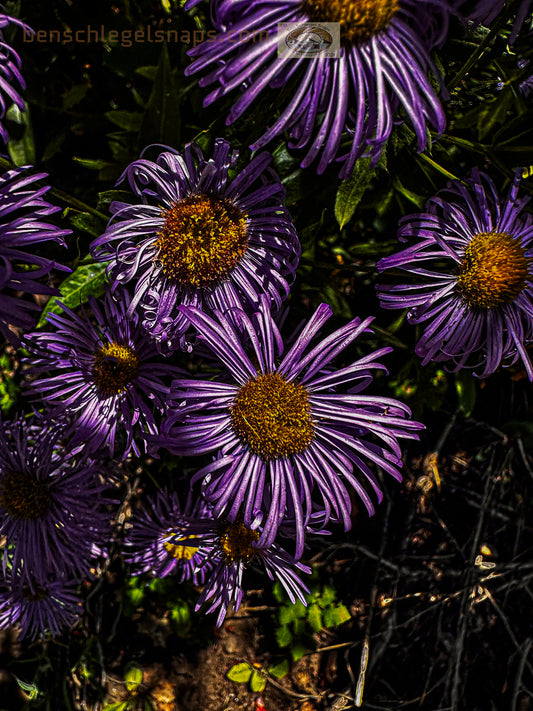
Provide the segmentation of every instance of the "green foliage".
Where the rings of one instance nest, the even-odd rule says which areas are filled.
[[[394,396],[410,405],[413,409],[414,417],[423,417],[430,410],[440,409],[444,404],[448,392],[449,378],[442,368],[433,363],[423,369],[419,367],[419,360],[415,357],[411,357],[404,366],[397,371],[396,377],[390,379],[389,386],[393,390]],[[470,373],[467,374],[472,377]]]
[[[231,667],[226,674],[226,677],[230,680],[236,683],[248,683],[251,691],[255,693],[260,693],[265,689],[267,681],[267,677],[264,671],[256,665],[253,665],[247,662],[242,662]]]
[[[11,672],[12,675],[15,679],[18,685],[22,690],[26,696],[29,701],[33,701],[37,699],[41,693],[35,683],[29,683],[24,681]]]
[[[360,158],[357,162],[351,176],[345,180],[341,182],[336,194],[335,205],[335,217],[341,229],[350,221],[358,205],[370,183],[375,171],[372,167],[370,158]]]
[[[288,659],[282,659],[281,661],[270,665],[268,668],[268,673],[275,678],[280,679],[287,675],[290,670],[290,664]]]
[[[312,579],[310,594],[306,596],[307,607],[298,600],[293,604],[287,601],[281,583],[275,582],[273,589],[273,594],[279,605],[275,630],[275,639],[280,648],[289,647],[289,652],[293,661],[297,661],[309,651],[315,648],[316,644],[313,635],[324,629],[337,627],[349,620],[351,616],[347,608],[341,603],[336,603],[336,591],[329,585],[321,585],[316,572]]]
[[[20,389],[14,378],[15,374],[12,363],[7,353],[3,352],[0,356],[0,408],[3,414],[7,413],[16,402]]]
[[[455,374],[455,385],[460,407],[466,417],[470,416],[474,408],[476,399],[476,389],[474,377],[471,372],[466,369]]]
[[[171,66],[167,47],[165,43],[162,48],[152,91],[150,95],[142,121],[140,129],[144,144],[157,143],[172,146],[178,146],[180,138],[180,110],[177,86]]]
[[[62,309],[58,302],[60,302],[69,308],[74,309],[87,302],[90,296],[98,298],[104,294],[105,286],[107,282],[106,271],[107,263],[96,263],[80,266],[62,282],[60,289],[61,295],[50,299],[42,313],[38,323],[38,328],[42,327],[46,322],[46,316],[49,312],[60,314]]]
[[[133,693],[137,691],[143,679],[143,673],[141,668],[137,665],[133,663],[129,663],[126,668],[124,675],[124,680],[126,688],[128,692]]]
[[[187,586],[178,584],[175,579],[170,576],[166,578],[155,578],[148,582],[141,576],[130,577],[127,585],[123,602],[125,615],[132,617],[142,609],[166,609],[173,631],[180,637],[184,638],[190,635],[193,625],[193,614],[195,595]]]
[[[36,157],[33,128],[32,127],[30,107],[25,103],[25,110],[22,112],[16,104],[12,104],[6,113],[6,118],[10,121],[16,124],[17,130],[12,132],[14,137],[11,137],[7,147],[9,156],[15,166],[21,166],[34,165],[36,162]]]

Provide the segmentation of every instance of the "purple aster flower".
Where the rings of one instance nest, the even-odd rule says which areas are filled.
[[[287,593],[292,603],[298,598],[303,604],[308,605],[304,594],[310,592],[299,577],[298,572],[311,573],[311,568],[299,562],[295,562],[278,544],[265,545],[261,543],[261,534],[259,530],[248,527],[239,519],[234,522],[222,520],[215,522],[198,522],[190,526],[190,534],[195,536],[199,549],[203,556],[211,561],[213,569],[196,606],[197,611],[205,604],[209,606],[205,613],[211,613],[218,610],[216,624],[218,628],[223,622],[229,608],[232,604],[235,612],[239,609],[243,595],[243,575],[247,567],[252,564],[261,564],[271,580],[278,579]]]
[[[7,108],[14,103],[21,111],[25,110],[24,102],[18,91],[19,89],[25,89],[25,82],[21,74],[21,61],[19,55],[4,41],[3,30],[11,24],[17,25],[23,29],[25,33],[33,34],[33,31],[27,25],[12,17],[0,12],[0,136],[4,143],[8,143],[8,134],[1,121],[5,116]],[[4,9],[1,5],[0,9]]]
[[[16,575],[8,574],[4,580],[0,582],[0,630],[16,625],[20,628],[19,639],[29,636],[32,640],[48,631],[53,636],[57,636],[65,630],[73,626],[82,612],[82,605],[81,600],[77,594],[77,586],[75,582],[62,577],[52,578],[30,584],[26,578]]]
[[[212,560],[204,558],[197,546],[185,545],[189,538],[188,531],[196,520],[212,519],[211,508],[201,499],[194,500],[190,493],[186,505],[182,511],[177,493],[160,490],[155,497],[148,497],[147,503],[142,511],[134,516],[133,527],[126,536],[125,544],[128,551],[125,556],[126,561],[133,566],[134,574],[149,573],[157,577],[164,577],[171,574],[178,574],[180,583],[189,580],[195,585],[203,584],[207,575],[213,568]]]
[[[195,61],[185,70],[188,75],[208,69],[209,73],[200,80],[200,86],[217,85],[204,101],[205,106],[238,88],[242,93],[226,118],[228,125],[239,118],[266,87],[277,89],[287,86],[297,78],[298,84],[287,96],[278,116],[262,136],[251,145],[253,151],[263,147],[271,140],[286,131],[290,132],[291,148],[308,148],[301,167],[308,167],[321,152],[317,170],[320,174],[336,158],[344,162],[339,176],[345,178],[350,175],[358,158],[365,153],[377,159],[391,132],[394,119],[402,108],[416,135],[419,152],[428,144],[428,125],[442,133],[445,126],[445,116],[435,90],[428,78],[428,73],[437,74],[428,52],[446,36],[448,14],[453,11],[453,2],[445,0],[426,2],[419,0],[240,0],[211,0],[211,13],[218,35],[188,51]],[[341,24],[341,56],[337,58],[278,56],[278,27],[279,23],[336,22]]]
[[[331,315],[331,308],[323,303],[299,333],[291,348],[284,354],[283,340],[270,313],[267,299],[263,298],[257,313],[251,318],[241,311],[234,309],[233,320],[242,322],[240,333],[226,316],[216,311],[216,320],[191,307],[182,307],[182,311],[196,328],[203,343],[225,367],[221,377],[215,381],[178,380],[173,383],[167,419],[163,423],[160,444],[176,454],[193,455],[215,452],[219,456],[195,475],[193,481],[203,480],[202,494],[214,505],[213,516],[218,519],[223,514],[232,522],[242,515],[244,524],[256,528],[260,521],[263,528],[260,543],[265,549],[271,545],[281,524],[289,524],[296,539],[296,559],[303,553],[305,531],[311,522],[322,528],[329,520],[342,522],[347,530],[350,526],[350,496],[346,483],[354,488],[372,514],[373,506],[367,487],[381,499],[381,491],[367,462],[372,462],[400,480],[401,454],[398,438],[418,439],[415,433],[423,425],[408,420],[410,409],[396,400],[359,394],[372,380],[371,369],[385,369],[376,360],[392,349],[383,348],[335,370],[330,363],[367,328],[372,319],[361,320],[356,318],[312,347],[312,339]],[[253,351],[250,356],[245,352],[244,345],[250,345]]]
[[[401,251],[378,262],[379,270],[400,269],[409,275],[409,284],[380,286],[378,291],[382,306],[387,309],[409,308],[408,319],[411,324],[427,324],[415,349],[425,365],[430,361],[451,361],[454,372],[466,367],[474,367],[481,378],[495,372],[500,365],[514,363],[521,357],[529,377],[533,380],[533,369],[524,344],[533,341],[533,216],[522,211],[530,198],[518,198],[519,176],[515,179],[506,200],[501,201],[491,178],[475,169],[465,183],[454,181],[426,203],[427,212],[404,217],[400,222],[399,237],[402,241],[413,239],[415,243]]]
[[[160,362],[161,358],[152,341],[142,328],[137,314],[127,315],[130,299],[126,292],[120,292],[121,301],[115,301],[109,292],[102,302],[89,298],[90,313],[83,309],[80,315],[65,307],[62,315],[48,314],[47,319],[57,330],[53,332],[35,332],[25,337],[24,344],[32,355],[27,361],[30,374],[37,377],[31,384],[31,393],[40,397],[51,407],[50,416],[68,420],[65,434],[71,437],[70,448],[85,445],[88,452],[98,451],[101,447],[108,447],[110,456],[120,453],[124,459],[131,450],[139,454],[138,438],[143,441],[146,434],[155,435],[158,431],[154,410],[162,410],[168,391],[165,379],[183,372],[179,368]]]
[[[65,271],[70,270],[45,257],[32,253],[35,244],[52,241],[65,247],[64,236],[71,234],[71,230],[62,230],[43,220],[61,209],[43,200],[43,195],[51,188],[47,186],[39,187],[34,186],[35,182],[48,176],[44,174],[27,175],[27,168],[19,168],[0,175],[0,331],[4,337],[14,345],[18,345],[19,341],[15,334],[10,330],[9,325],[26,330],[32,328],[35,322],[31,313],[40,311],[39,305],[23,300],[16,292],[23,292],[31,294],[59,294],[58,290],[39,281],[55,268]]]
[[[277,176],[269,167],[272,158],[266,153],[257,156],[230,180],[229,171],[234,170],[238,155],[226,140],[216,139],[213,158],[206,159],[197,145],[188,143],[182,154],[168,151],[161,153],[155,163],[144,158],[132,163],[124,173],[133,191],[143,201],[138,206],[112,202],[111,209],[114,215],[105,233],[92,244],[93,256],[100,261],[110,260],[108,272],[113,287],[134,280],[136,289],[127,315],[140,304],[144,313],[143,325],[163,348],[185,347],[184,334],[190,324],[177,308],[181,303],[209,311],[218,307],[223,310],[236,306],[247,308],[256,306],[260,294],[269,294],[277,308],[287,295],[299,260],[300,247],[295,230],[283,202],[284,190]]]
[[[58,446],[58,439],[61,434],[59,427],[38,428],[29,420],[21,419],[12,422],[0,423],[0,536],[5,536],[7,541],[3,558],[4,574],[8,565],[14,570],[23,569],[23,577],[41,582],[46,580],[49,573],[61,574],[68,572],[69,576],[82,578],[87,575],[95,546],[108,538],[110,531],[110,515],[104,510],[102,494],[105,488],[99,481],[99,470],[92,460],[84,458],[79,462]]]

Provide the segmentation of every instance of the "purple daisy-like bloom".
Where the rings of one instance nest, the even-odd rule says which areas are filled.
[[[21,27],[25,33],[33,34],[33,30],[20,21],[10,16],[0,12],[0,136],[4,143],[8,143],[8,134],[1,121],[5,116],[7,108],[14,103],[21,111],[25,110],[24,102],[19,93],[19,89],[25,89],[25,82],[21,73],[21,61],[19,55],[4,41],[3,30],[11,24]]]
[[[51,578],[30,584],[26,578],[18,575],[8,574],[0,584],[0,630],[16,625],[20,627],[19,639],[28,636],[32,640],[48,631],[54,637],[75,624],[82,611],[81,599],[77,594],[77,586],[75,582],[62,577]]]
[[[518,198],[519,178],[517,174],[506,200],[501,200],[491,179],[475,169],[465,183],[454,181],[426,203],[427,212],[404,217],[400,222],[399,237],[402,241],[416,240],[411,246],[378,262],[379,270],[400,269],[413,278],[409,284],[379,286],[378,292],[383,308],[409,308],[408,319],[411,324],[427,323],[415,351],[426,365],[429,361],[452,362],[454,372],[464,367],[474,367],[481,378],[495,372],[501,364],[511,364],[521,358],[529,376],[533,380],[533,370],[525,345],[533,341],[533,216],[522,211],[530,198]]]
[[[138,439],[142,440],[143,448],[145,435],[157,435],[158,427],[153,411],[162,410],[169,389],[164,380],[184,372],[179,368],[160,362],[161,358],[153,342],[142,328],[137,313],[127,315],[130,299],[128,292],[120,292],[121,301],[116,301],[109,292],[102,302],[89,298],[90,313],[84,310],[79,315],[65,306],[63,315],[48,314],[47,319],[57,330],[52,332],[35,332],[25,337],[24,344],[32,355],[27,361],[30,374],[37,377],[31,384],[31,393],[40,397],[51,407],[50,417],[67,420],[66,435],[71,436],[70,447],[85,446],[87,452],[93,452],[107,446],[111,457],[120,454],[125,458],[131,450],[139,454]]]
[[[30,420],[21,419],[0,424],[0,536],[6,536],[7,545],[4,550],[3,562],[4,574],[8,565],[14,570],[23,569],[23,577],[45,582],[49,573],[69,575],[81,579],[87,575],[96,546],[108,538],[110,531],[110,516],[104,509],[102,495],[105,488],[99,481],[99,470],[92,460],[85,458],[79,461],[58,446],[61,428],[35,426]]]
[[[181,303],[210,311],[216,308],[224,310],[237,306],[252,308],[257,305],[259,295],[267,293],[278,308],[288,294],[300,256],[300,245],[289,215],[283,204],[284,189],[274,171],[269,168],[271,158],[266,152],[258,155],[230,180],[229,172],[235,169],[238,155],[226,140],[216,139],[213,158],[206,159],[197,144],[188,144],[182,153],[167,151],[160,154],[156,162],[140,159],[127,168],[121,179],[127,178],[133,191],[143,201],[138,206],[112,202],[111,209],[114,215],[105,233],[91,244],[94,259],[109,262],[108,273],[113,287],[135,281],[135,289],[128,315],[140,304],[144,314],[143,324],[162,349],[187,346],[184,335],[190,324],[177,308]]]
[[[299,79],[277,118],[251,148],[255,150],[263,147],[275,137],[286,131],[290,132],[290,147],[308,149],[301,166],[306,168],[321,154],[317,169],[320,174],[336,158],[344,162],[339,176],[346,179],[352,172],[356,161],[362,154],[373,155],[377,159],[391,132],[394,121],[401,107],[416,135],[419,152],[428,145],[428,126],[433,126],[440,134],[445,128],[445,116],[436,92],[428,78],[429,73],[437,74],[428,52],[446,36],[448,14],[454,11],[452,2],[441,0],[426,2],[419,0],[350,0],[211,0],[211,14],[218,34],[188,51],[195,61],[185,70],[188,75],[211,68],[210,72],[199,81],[201,86],[219,84],[204,100],[205,106],[236,89],[241,89],[242,94],[228,114],[228,125],[239,118],[266,87],[280,89]],[[341,26],[341,54],[338,58],[278,55],[278,23],[306,23],[338,22]]]
[[[311,568],[291,558],[279,544],[262,545],[260,531],[248,527],[240,520],[233,522],[221,520],[199,522],[191,524],[190,533],[203,556],[211,561],[213,568],[196,606],[196,610],[207,604],[206,614],[218,611],[216,626],[219,627],[223,622],[229,607],[233,606],[235,613],[239,609],[243,595],[243,575],[247,567],[252,564],[259,564],[267,573],[271,580],[278,579],[294,605],[296,598],[307,606],[305,594],[310,592],[299,577],[298,572],[311,573]]]
[[[20,168],[6,172],[0,176],[0,331],[4,337],[14,345],[18,345],[19,341],[15,334],[10,330],[9,325],[26,330],[32,328],[35,322],[32,313],[40,311],[40,307],[17,296],[17,292],[32,294],[59,294],[58,290],[39,281],[54,269],[71,271],[47,258],[31,253],[35,245],[51,241],[65,247],[64,236],[71,234],[71,230],[63,230],[45,221],[45,218],[61,210],[43,199],[43,195],[50,189],[48,186],[36,187],[34,183],[48,176],[46,174],[27,175],[27,168]]]
[[[359,494],[370,514],[374,508],[367,488],[373,489],[379,499],[382,495],[368,460],[400,480],[401,454],[398,438],[418,439],[415,431],[424,426],[408,420],[410,409],[394,399],[358,394],[372,382],[371,369],[384,369],[377,359],[392,349],[383,348],[335,370],[329,364],[367,328],[372,319],[356,318],[312,347],[312,340],[331,315],[331,308],[322,303],[285,354],[283,340],[270,312],[266,297],[252,318],[236,308],[231,319],[242,324],[239,332],[226,315],[216,311],[216,320],[189,306],[181,309],[195,327],[203,343],[225,367],[218,381],[178,380],[173,383],[167,418],[163,423],[160,444],[176,454],[193,455],[215,452],[219,456],[195,475],[193,482],[202,479],[202,495],[214,505],[214,518],[224,515],[233,522],[242,514],[245,526],[262,525],[261,547],[270,547],[280,526],[289,527],[296,540],[296,559],[303,553],[305,532],[311,523],[321,529],[329,520],[342,522],[347,530],[351,526],[349,484]],[[252,354],[246,354],[245,345],[251,346]]]
[[[202,555],[197,546],[184,545],[189,537],[188,531],[197,520],[212,519],[211,508],[201,499],[194,499],[190,493],[184,509],[180,505],[178,493],[160,490],[155,497],[149,497],[142,511],[134,516],[133,527],[128,533],[125,540],[126,549],[125,560],[133,566],[134,574],[149,573],[157,577],[164,577],[171,574],[178,574],[180,582],[190,581],[195,585],[203,584],[213,567],[213,562]]]

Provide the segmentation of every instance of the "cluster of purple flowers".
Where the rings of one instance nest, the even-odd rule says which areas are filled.
[[[119,178],[131,188],[132,202],[113,202],[108,227],[90,246],[93,259],[107,264],[108,287],[102,299],[89,298],[87,306],[46,316],[52,330],[29,333],[24,338],[27,392],[44,412],[0,425],[0,535],[5,537],[0,592],[0,627],[16,624],[32,638],[48,629],[55,636],[81,615],[80,582],[94,575],[113,535],[112,484],[105,467],[141,456],[187,456],[194,469],[184,491],[162,488],[136,509],[125,531],[125,559],[134,575],[169,576],[203,587],[198,603],[222,623],[229,608],[240,608],[246,569],[254,564],[281,583],[291,600],[306,602],[307,588],[299,574],[312,572],[303,561],[311,536],[327,534],[335,524],[350,529],[354,492],[371,515],[382,494],[378,471],[401,480],[401,441],[417,439],[421,428],[403,402],[367,392],[390,347],[354,356],[373,318],[357,318],[323,335],[333,309],[322,303],[295,332],[282,335],[283,307],[298,268],[300,245],[270,153],[259,151],[244,166],[228,141],[218,138],[209,157],[193,142],[180,151],[166,147],[151,161],[148,148]],[[349,176],[360,156],[378,157],[402,114],[412,124],[419,152],[429,144],[428,125],[442,133],[446,117],[429,74],[437,74],[429,53],[445,39],[448,18],[461,4],[442,0],[366,0],[360,3],[314,0],[211,0],[217,39],[194,48],[190,73],[212,68],[200,84],[216,84],[206,104],[240,87],[242,91],[227,120],[235,121],[263,91],[280,89],[299,75],[299,88],[252,149],[258,150],[287,130],[293,146],[307,149],[304,168],[319,156],[319,173],[335,160],[342,161],[341,177]],[[517,177],[506,200],[501,200],[491,179],[475,169],[465,183],[455,181],[428,201],[426,212],[402,218],[398,237],[414,244],[378,262],[379,271],[406,272],[408,284],[382,284],[378,289],[383,308],[409,308],[408,321],[425,326],[415,350],[424,361],[447,362],[451,370],[471,367],[483,378],[520,359],[533,380],[527,346],[533,342],[533,217],[525,211]],[[59,294],[46,279],[62,265],[27,251],[32,244],[52,241],[62,245],[69,232],[42,220],[59,210],[42,199],[48,188],[33,185],[44,175],[28,175],[23,168],[0,176],[0,330],[15,345],[19,330],[32,330],[34,305],[19,294]],[[277,22],[341,22],[342,46],[338,61],[277,56]],[[0,119],[5,115],[4,95],[24,107],[12,84],[23,86],[18,55],[1,42]],[[229,39],[231,33],[264,33],[268,39],[259,46]],[[190,362],[208,364],[200,376],[185,368],[185,353]],[[495,3],[476,8],[478,19],[492,14]],[[0,30],[10,20],[0,14]]]

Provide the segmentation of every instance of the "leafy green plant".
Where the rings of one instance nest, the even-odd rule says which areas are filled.
[[[192,612],[193,604],[191,600],[187,599],[185,586],[178,586],[173,578],[155,578],[147,584],[142,577],[132,577],[129,581],[125,592],[124,607],[124,614],[131,617],[139,608],[154,605],[158,608],[165,607],[169,612],[169,617],[174,632],[181,637],[187,636],[191,629],[192,623]]]
[[[226,674],[228,679],[237,683],[247,683],[251,691],[255,693],[260,693],[266,688],[267,678],[265,671],[259,665],[246,662],[241,662],[231,667]]]
[[[318,633],[324,629],[337,627],[352,618],[345,605],[336,602],[336,593],[333,587],[327,585],[321,586],[317,575],[314,575],[314,582],[311,586],[311,592],[307,597],[307,608],[300,600],[293,604],[287,601],[281,585],[276,583],[273,589],[274,596],[280,604],[278,611],[278,625],[275,630],[275,635],[278,646],[282,648],[288,647],[292,660],[296,661],[317,646],[313,634]]]

